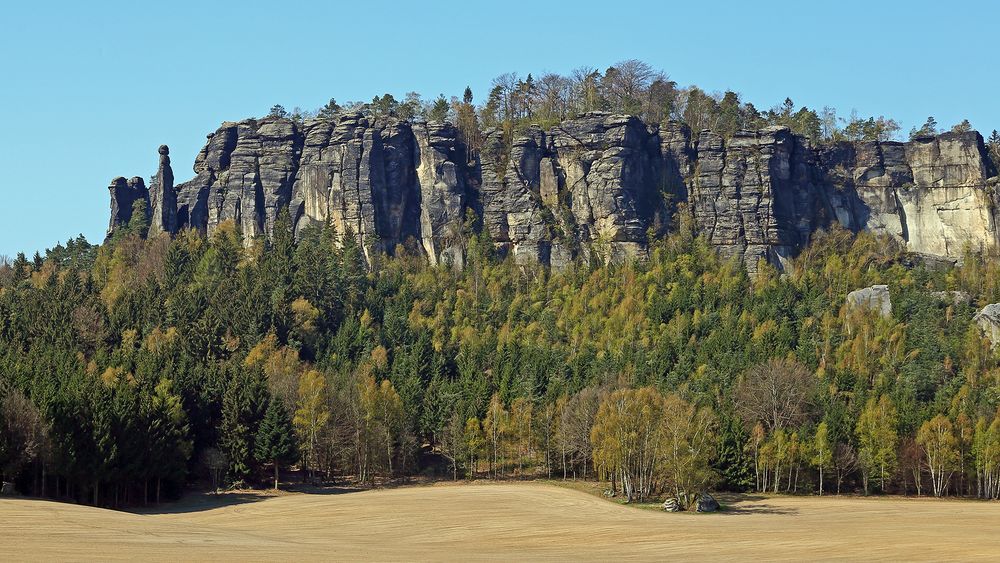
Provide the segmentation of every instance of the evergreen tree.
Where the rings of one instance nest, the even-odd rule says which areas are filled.
[[[294,462],[296,455],[296,448],[294,440],[294,430],[288,414],[280,400],[273,397],[269,400],[267,409],[258,429],[255,441],[255,457],[261,463],[272,463],[274,474],[274,488],[278,489],[280,465]]]

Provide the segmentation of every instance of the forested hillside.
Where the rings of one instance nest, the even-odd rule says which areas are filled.
[[[575,265],[559,271],[498,257],[483,225],[470,216],[459,238],[468,262],[464,269],[435,265],[401,246],[392,258],[378,254],[367,264],[353,234],[309,226],[295,239],[288,216],[279,217],[271,240],[242,241],[233,223],[224,223],[207,239],[194,231],[150,236],[145,216],[138,214],[100,248],[80,239],[28,261],[22,256],[0,267],[0,396],[2,400],[0,471],[22,491],[107,505],[138,503],[177,494],[187,482],[271,484],[278,471],[294,465],[315,478],[350,478],[367,483],[405,475],[609,477],[631,498],[696,491],[702,487],[796,491],[875,491],[996,496],[1000,457],[1000,372],[989,342],[971,319],[977,307],[1000,300],[1000,266],[970,254],[960,266],[934,269],[910,261],[893,240],[836,229],[818,233],[782,276],[763,263],[753,279],[736,260],[725,261],[682,220],[675,233],[652,242],[649,260]],[[844,304],[848,291],[885,283],[891,292],[891,315]],[[644,447],[614,438],[628,434],[656,437]]]

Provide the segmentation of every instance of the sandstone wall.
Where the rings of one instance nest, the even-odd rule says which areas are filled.
[[[676,121],[651,127],[635,117],[595,112],[573,118],[547,130],[534,126],[508,141],[500,131],[488,131],[478,158],[470,162],[457,130],[449,124],[400,121],[349,114],[297,123],[283,118],[252,119],[224,124],[208,138],[194,165],[195,178],[174,187],[167,148],[162,146],[159,170],[149,190],[117,178],[111,186],[112,216],[108,233],[128,221],[134,200],[146,199],[154,232],[193,228],[211,234],[221,221],[234,220],[247,240],[271,234],[278,214],[287,210],[297,234],[307,225],[328,222],[358,238],[366,252],[393,252],[397,245],[410,244],[434,263],[464,264],[463,224],[469,210],[479,216],[500,250],[520,262],[562,267],[574,261],[640,259],[646,255],[650,237],[666,232],[676,203],[686,201],[695,228],[726,256],[741,260],[752,273],[762,260],[783,268],[817,230],[836,222],[855,231],[868,230],[893,236],[911,252],[957,260],[967,246],[984,252],[998,247],[996,173],[978,133],[949,133],[908,142],[841,143],[818,146],[782,127],[739,133],[727,140],[710,131],[694,133]]]

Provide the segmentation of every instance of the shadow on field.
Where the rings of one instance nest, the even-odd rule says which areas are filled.
[[[190,494],[175,502],[162,504],[158,506],[142,507],[126,510],[126,512],[142,515],[156,515],[189,513],[262,501],[272,496],[255,492],[227,492],[225,493],[198,493]]]
[[[363,489],[339,487],[326,487],[307,485],[294,485],[283,488],[277,495],[272,490],[249,491],[237,491],[216,493],[208,492],[191,493],[176,502],[168,503],[159,506],[139,507],[125,511],[135,514],[144,515],[179,514],[197,512],[258,502],[272,498],[278,498],[289,493],[294,493],[312,495],[336,495],[357,492]]]
[[[745,515],[766,514],[795,515],[799,513],[798,509],[790,508],[778,508],[768,503],[768,497],[759,495],[745,494],[726,494],[717,496],[720,503],[724,506],[724,510],[718,512],[722,515]]]
[[[349,487],[325,486],[303,485],[291,485],[285,488],[286,491],[311,495],[336,495],[360,492],[370,489]]]

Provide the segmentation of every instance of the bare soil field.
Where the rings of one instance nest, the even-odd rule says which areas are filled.
[[[777,497],[744,496],[722,499],[728,510],[717,514],[663,513],[620,505],[577,490],[538,483],[439,485],[356,492],[294,493],[275,496],[249,494],[195,495],[155,512],[131,513],[30,499],[0,499],[0,560],[64,560],[221,561],[360,560],[662,560],[678,558],[704,560],[971,560],[1000,558],[1000,503],[897,498]]]

